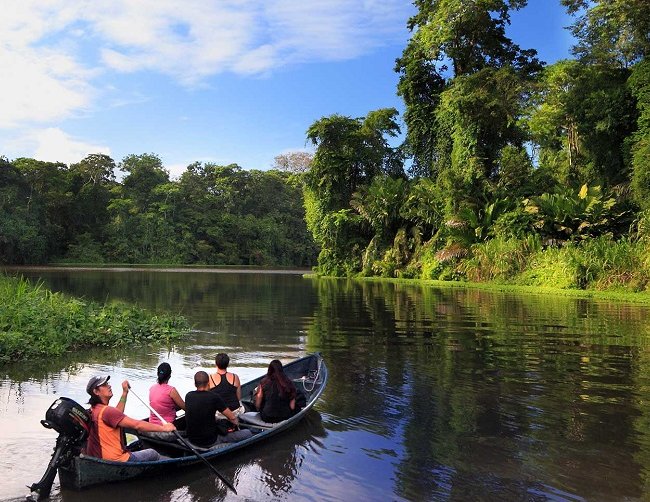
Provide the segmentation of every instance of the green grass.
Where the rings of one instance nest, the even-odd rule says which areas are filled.
[[[571,289],[563,289],[545,286],[531,286],[511,284],[484,283],[422,279],[387,278],[381,277],[358,277],[350,280],[374,282],[386,282],[409,285],[425,285],[443,288],[466,288],[490,291],[524,294],[543,295],[618,301],[633,304],[650,304],[650,292],[610,291],[585,290]],[[316,274],[304,274],[304,278],[335,279],[337,278],[320,276]]]
[[[178,338],[190,328],[184,317],[164,314],[157,315],[135,306],[119,303],[104,304],[73,298],[47,290],[41,283],[34,285],[27,280],[0,276],[0,364],[20,360],[56,356],[74,350],[87,347],[122,347],[167,342]]]
[[[537,294],[622,301],[628,303],[650,304],[650,244],[644,240],[624,240],[614,241],[607,237],[600,237],[580,243],[542,249],[539,244],[528,239],[514,240],[495,239],[473,246],[469,256],[456,261],[453,266],[453,274],[446,274],[458,280],[433,280],[430,276],[442,276],[437,272],[433,275],[424,260],[421,279],[400,279],[368,277],[362,280],[382,280],[403,283],[426,284],[441,287],[476,288],[495,291]],[[317,274],[307,274],[311,278]]]

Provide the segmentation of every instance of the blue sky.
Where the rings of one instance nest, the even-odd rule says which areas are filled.
[[[4,5],[0,34],[0,155],[11,160],[20,156],[74,164],[90,153],[107,153],[118,163],[128,154],[156,153],[174,178],[181,174],[188,164],[197,161],[225,164],[236,163],[247,169],[269,169],[276,155],[306,148],[305,131],[316,119],[336,113],[359,118],[380,107],[404,108],[396,93],[398,75],[392,70],[408,39],[406,21],[415,9],[408,0],[187,0],[181,2],[170,0],[7,0]],[[529,0],[527,8],[513,14],[509,34],[521,47],[537,49],[542,59],[550,63],[569,56],[571,37],[564,27],[571,23],[557,0]]]

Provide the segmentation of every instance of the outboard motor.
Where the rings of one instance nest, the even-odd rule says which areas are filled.
[[[29,486],[32,500],[40,500],[48,497],[59,466],[71,460],[74,455],[78,454],[90,431],[91,417],[88,411],[73,400],[65,397],[59,397],[46,412],[45,419],[40,422],[45,428],[52,429],[59,433],[51,460],[46,471],[40,481]]]

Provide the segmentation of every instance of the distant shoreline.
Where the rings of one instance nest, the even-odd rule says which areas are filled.
[[[273,274],[302,275],[313,272],[308,268],[273,268],[230,266],[217,266],[213,267],[201,266],[177,266],[151,265],[78,265],[44,265],[40,266],[24,265],[19,266],[0,266],[0,270],[5,271],[19,271],[23,270],[40,271],[100,271],[123,272],[142,272],[147,271],[180,273],[181,272],[204,273],[258,273]]]

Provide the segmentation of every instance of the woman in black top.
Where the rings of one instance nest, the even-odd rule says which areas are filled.
[[[285,374],[280,360],[273,360],[269,365],[267,374],[262,380],[258,388],[255,399],[255,404],[260,413],[260,417],[263,421],[271,423],[279,422],[292,416],[295,412],[297,391],[295,385]]]
[[[230,410],[237,415],[242,414],[245,410],[241,403],[241,384],[238,375],[227,371],[230,359],[226,353],[218,353],[215,358],[215,362],[217,369],[216,373],[210,375],[209,386],[210,390],[218,395],[223,399]],[[225,418],[225,417],[217,413],[217,418]]]

